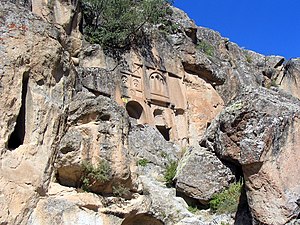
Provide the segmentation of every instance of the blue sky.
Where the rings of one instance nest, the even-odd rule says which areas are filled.
[[[175,6],[183,10],[200,26],[207,27],[220,32],[223,37],[226,37],[240,46],[266,55],[281,55],[288,59],[294,57],[300,57],[300,0],[175,0]]]

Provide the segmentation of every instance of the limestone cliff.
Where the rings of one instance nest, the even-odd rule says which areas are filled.
[[[0,88],[1,92],[0,155],[0,224],[101,224],[105,225],[164,224],[168,225],[209,224],[299,224],[300,185],[299,174],[300,146],[299,141],[300,93],[299,88],[300,64],[299,59],[286,60],[278,56],[264,56],[241,48],[216,32],[196,25],[179,9],[173,8],[172,23],[177,24],[176,32],[169,34],[162,33],[155,28],[143,45],[138,48],[127,49],[120,54],[104,51],[101,46],[87,43],[80,32],[80,11],[77,1],[55,1],[0,1]],[[244,181],[237,213],[214,214],[208,209],[211,198],[239,179]],[[164,173],[173,162],[179,162],[171,188],[165,184]],[[198,213],[191,213],[188,208],[189,204],[198,206]]]

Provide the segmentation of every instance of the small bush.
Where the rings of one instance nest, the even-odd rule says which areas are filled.
[[[123,186],[122,184],[116,184],[118,185],[114,185],[112,188],[114,197],[115,196],[116,197],[127,197],[125,196],[129,195],[130,192],[128,188]]]
[[[278,84],[276,83],[276,79],[271,79],[271,84],[270,85],[274,87],[278,87]]]
[[[162,151],[160,154],[161,157],[163,158],[167,158],[168,156],[168,154],[167,153]]]
[[[251,56],[252,55],[248,55],[248,54],[244,57],[246,57],[246,62],[250,64],[251,62],[252,64],[253,60]]]
[[[203,40],[199,42],[196,47],[198,49],[205,53],[205,54],[209,56],[213,56],[214,54],[214,49],[212,45],[207,42]]]
[[[82,168],[83,172],[82,177],[82,186],[84,190],[89,191],[90,187],[97,182],[103,183],[110,180],[111,170],[111,168],[107,161],[103,160],[101,160],[95,167],[91,162],[87,161],[82,162]]]
[[[180,25],[177,23],[175,23],[169,20],[165,19],[166,20],[163,20],[158,28],[159,28],[160,32],[166,35],[167,34],[174,34],[178,33],[180,29]]]
[[[231,225],[229,223],[225,222],[224,223],[222,220],[221,225]]]
[[[237,209],[241,192],[242,182],[238,182],[230,185],[229,188],[217,194],[213,195],[213,196],[209,203],[212,211],[218,214],[229,213],[233,213],[237,211]]]
[[[175,177],[178,164],[176,161],[169,161],[171,162],[167,165],[164,175],[164,179],[166,183],[166,184],[168,187],[172,187],[174,185],[173,182],[174,177]]]
[[[146,167],[149,162],[147,159],[141,159],[137,161],[137,165],[144,167]]]
[[[198,210],[197,206],[188,206],[188,211],[194,214],[198,211]]]
[[[280,86],[276,83],[276,79],[272,78],[271,80],[265,81],[265,82],[264,86],[268,89],[272,88],[270,87],[274,87],[278,88]]]

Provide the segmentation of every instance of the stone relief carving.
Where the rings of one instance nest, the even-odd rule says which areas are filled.
[[[140,89],[140,81],[139,80],[135,78],[136,79],[133,79],[132,85],[133,83],[133,88],[138,89]]]
[[[123,84],[126,85],[128,81],[128,77],[124,75],[121,77],[121,79]]]
[[[176,87],[180,87],[181,78],[179,76],[174,80],[179,84],[173,87],[174,79],[172,76],[172,83],[170,87],[168,83],[169,77],[169,73],[156,68],[148,67],[141,65],[133,65],[137,68],[131,72],[122,72],[121,79],[126,91],[125,90],[124,96],[128,98],[128,102],[135,101],[140,104],[143,109],[143,118],[136,118],[138,123],[144,124],[145,123],[154,125],[165,138],[169,140],[188,138],[184,131],[179,135],[175,133],[181,130],[176,128],[176,109],[181,108],[174,103],[170,102],[169,94],[176,95],[177,92],[183,92]],[[136,115],[132,112],[136,109],[132,107],[127,107],[127,111],[130,109],[129,115]],[[184,118],[180,120],[180,125],[182,126],[185,120]],[[184,112],[184,108],[183,110],[182,115]]]
[[[154,94],[166,96],[166,83],[164,77],[160,74],[156,72],[155,72],[150,75],[150,89],[152,94]]]

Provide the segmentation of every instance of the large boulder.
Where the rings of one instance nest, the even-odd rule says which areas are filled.
[[[76,187],[80,187],[84,170],[84,164],[90,162],[96,168],[99,162],[106,162],[110,168],[106,175],[108,180],[105,184],[100,183],[90,184],[89,190],[99,193],[112,193],[113,184],[123,185],[131,189],[131,179],[129,154],[124,145],[127,141],[126,138],[128,131],[128,121],[125,115],[125,110],[119,106],[109,98],[101,95],[95,98],[83,93],[79,93],[74,98],[72,102],[68,107],[68,112],[67,123],[68,129],[60,141],[56,165],[58,181],[64,185]]]
[[[228,106],[224,110],[208,129],[204,139],[201,141],[201,145],[206,146],[223,160],[242,166],[249,206],[253,217],[257,221],[267,224],[282,224],[287,223],[290,219],[298,217],[299,207],[297,204],[299,197],[300,187],[297,177],[300,171],[297,163],[299,160],[299,120],[300,104],[299,100],[290,96],[284,94],[275,89],[271,90],[260,88],[261,89],[250,90],[241,95],[238,99]]]
[[[214,194],[218,193],[229,186],[230,182],[234,181],[234,176],[230,169],[223,164],[213,153],[204,148],[200,147],[191,149],[185,154],[179,165],[178,171],[176,177],[176,190],[192,198],[199,200],[203,205],[207,205],[209,200],[211,199]]]
[[[300,79],[300,60],[299,58],[297,59],[293,59],[289,61],[284,65],[284,69],[282,69],[282,73],[280,75],[282,76],[278,76],[276,80],[276,84],[280,85],[280,89],[281,88],[295,97],[299,99],[300,99],[300,89],[299,85]]]

